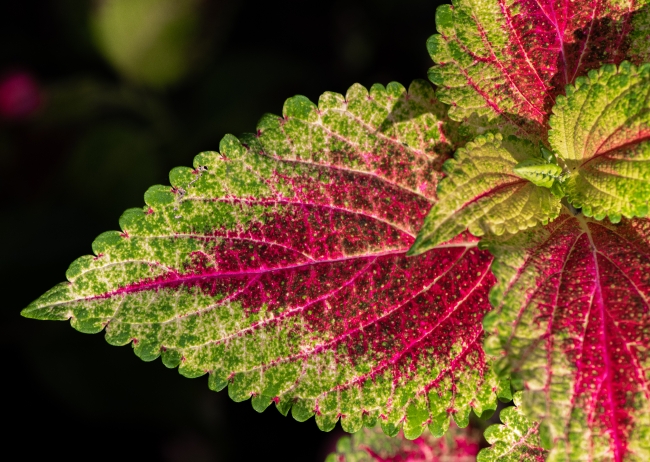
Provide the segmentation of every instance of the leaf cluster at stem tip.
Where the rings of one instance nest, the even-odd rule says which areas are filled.
[[[618,223],[622,218],[647,217],[650,194],[650,144],[647,139],[650,122],[650,63],[637,67],[625,61],[618,66],[609,64],[576,79],[575,84],[566,87],[566,96],[558,95],[549,120],[550,129],[547,142],[553,151],[546,149],[545,145],[522,136],[482,135],[455,153],[454,158],[445,163],[442,170],[447,176],[437,186],[438,201],[429,213],[408,255],[420,254],[452,238],[467,227],[475,236],[499,236],[505,233],[513,234],[540,224],[545,225],[559,216],[561,200],[565,198],[568,206],[598,220],[608,217],[612,223]]]

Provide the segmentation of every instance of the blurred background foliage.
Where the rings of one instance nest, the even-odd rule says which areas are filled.
[[[42,323],[20,318],[19,310],[63,278],[68,264],[79,256],[90,253],[90,243],[100,232],[117,228],[117,220],[124,209],[143,205],[143,193],[151,184],[168,184],[167,173],[175,165],[191,165],[193,156],[202,150],[216,150],[222,135],[254,131],[258,119],[266,112],[280,113],[285,98],[301,93],[316,102],[322,91],[344,92],[355,81],[368,86],[395,80],[407,85],[413,78],[425,78],[430,62],[425,49],[426,38],[434,32],[435,0],[334,0],[330,2],[222,0],[10,0],[0,3],[0,217],[0,278],[3,296],[0,341],[5,357],[3,416],[11,430],[2,432],[3,448],[15,448],[24,460],[60,457],[70,460],[120,460],[200,461],[278,459],[290,461],[323,460],[341,433],[340,427],[328,434],[320,432],[312,420],[301,424],[270,409],[259,416],[248,403],[232,403],[225,392],[209,392],[205,378],[188,380],[156,362],[144,364],[128,349],[108,346],[100,335],[86,336],[73,331],[67,323]]]

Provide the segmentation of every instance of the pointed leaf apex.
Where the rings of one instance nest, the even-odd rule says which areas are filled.
[[[43,319],[40,314],[42,312],[37,305],[31,304],[30,305],[22,310],[21,309],[20,315],[26,318],[35,319]]]
[[[25,308],[20,312],[21,316],[32,319],[45,320],[66,320],[70,318],[70,312],[66,309],[51,309],[55,306],[64,304],[69,298],[70,282],[64,282],[55,286]]]

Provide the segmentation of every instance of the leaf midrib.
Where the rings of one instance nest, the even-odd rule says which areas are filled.
[[[577,216],[576,218],[588,239],[596,273],[594,279],[595,287],[590,304],[589,315],[585,323],[585,330],[589,324],[594,300],[595,299],[601,319],[601,346],[603,353],[606,372],[607,390],[609,405],[609,416],[611,428],[611,434],[614,445],[613,451],[616,462],[622,461],[625,453],[624,446],[620,438],[617,423],[614,419],[615,415],[616,406],[613,394],[612,374],[613,368],[609,354],[607,335],[607,327],[604,323],[608,317],[604,304],[602,293],[600,270],[598,259],[598,251],[588,225],[583,216]],[[575,388],[579,385],[581,381],[579,377],[575,382]],[[573,397],[578,396],[574,387],[574,389]],[[587,337],[583,334],[582,338]],[[584,339],[582,344],[584,348]],[[576,375],[578,370],[576,367]]]

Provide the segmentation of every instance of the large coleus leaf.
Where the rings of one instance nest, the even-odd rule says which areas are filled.
[[[317,106],[302,96],[287,100],[282,116],[264,116],[255,135],[246,137],[243,144],[230,135],[223,139],[219,151],[198,154],[192,168],[175,168],[170,175],[172,186],[154,186],[145,195],[146,207],[127,211],[120,220],[122,230],[101,234],[93,244],[94,256],[81,257],[67,271],[68,282],[56,287],[22,311],[25,316],[41,319],[70,319],[74,328],[86,332],[106,331],[106,340],[115,346],[132,343],[135,353],[147,362],[161,356],[163,363],[190,378],[208,374],[210,389],[225,389],[235,401],[252,398],[253,407],[261,412],[272,403],[302,421],[314,415],[320,429],[331,430],[339,418],[348,432],[380,421],[384,431],[394,436],[402,425],[407,438],[417,438],[428,425],[435,434],[443,434],[452,418],[466,426],[471,408],[479,415],[494,408],[499,385],[482,350],[482,316],[489,309],[488,292],[494,281],[489,266],[493,258],[465,234],[417,258],[404,256],[434,199],[440,169],[454,136],[430,85],[420,80],[407,91],[400,84],[376,85],[369,91],[357,84],[344,95],[324,93]]]
[[[552,448],[552,460],[650,460],[650,246],[650,221],[643,219],[623,220],[617,225],[565,212],[551,224],[526,231],[508,239],[491,239],[489,247],[496,257],[492,269],[499,281],[491,293],[491,300],[497,308],[485,318],[486,331],[495,333],[486,342],[489,352],[503,350],[506,354],[498,368],[513,371],[528,391],[524,394],[525,410],[535,419],[544,419],[540,432],[545,445]]]
[[[515,406],[507,407],[501,410],[499,416],[502,423],[492,425],[485,430],[484,436],[491,446],[482,450],[477,457],[477,462],[543,462],[546,458],[547,452],[541,445],[539,434],[539,424],[526,417],[521,409],[522,392],[518,391],[514,396]]]
[[[553,219],[558,216],[560,209],[560,199],[552,194],[549,188],[540,187],[516,174],[515,167],[529,161],[540,158],[540,148],[533,143],[510,136],[504,139],[500,134],[481,136],[456,151],[454,158],[445,162],[443,170],[449,175],[439,183],[438,193],[439,199],[427,217],[409,254],[416,255],[457,236],[467,228],[474,235],[513,233]]]
[[[637,68],[625,61],[618,68],[613,65],[605,65],[597,71],[590,71],[588,78],[579,78],[574,86],[567,87],[567,95],[558,97],[550,122],[552,129],[549,135],[549,142],[570,173],[566,183],[568,199],[574,207],[581,208],[585,215],[601,219],[607,216],[614,222],[618,222],[622,215],[629,218],[646,216],[648,212],[648,201],[650,197],[650,63]]]
[[[415,440],[407,440],[402,433],[395,437],[389,437],[382,433],[379,428],[365,428],[350,436],[346,436],[339,439],[336,452],[331,454],[326,458],[326,462],[474,462],[479,451],[480,437],[478,430],[468,427],[460,430],[456,425],[452,425],[448,432],[442,437],[435,437],[429,432],[425,432]]]
[[[438,34],[429,39],[428,48],[433,59],[438,65],[430,69],[429,78],[440,87],[437,93],[441,101],[451,105],[450,117],[460,121],[474,113],[491,118],[499,116],[531,132],[538,130],[546,123],[556,97],[579,76],[606,63],[619,63],[624,59],[630,42],[629,34],[635,14],[646,2],[631,0],[565,0],[539,2],[524,0],[454,0],[453,5],[443,5],[438,8],[436,18]]]

